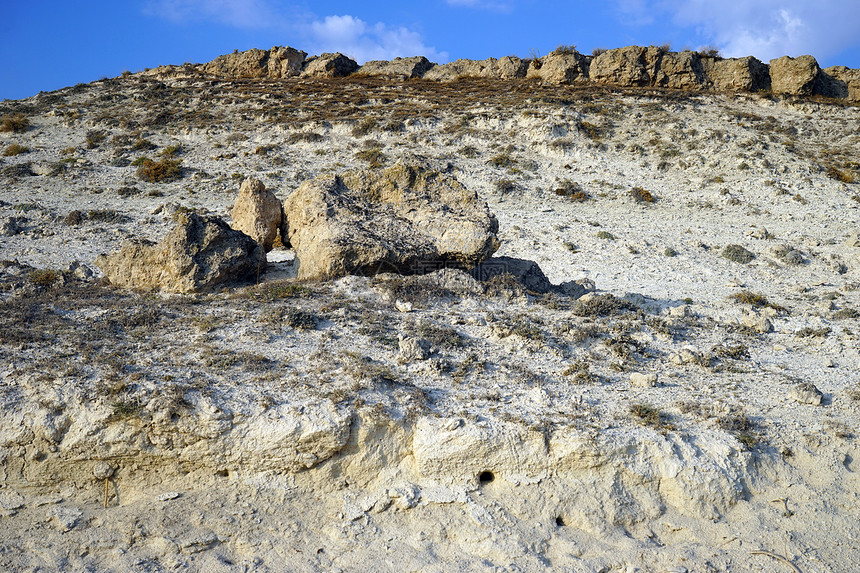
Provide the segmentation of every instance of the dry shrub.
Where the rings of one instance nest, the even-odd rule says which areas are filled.
[[[12,114],[4,115],[0,123],[0,132],[9,132],[20,133],[26,131],[29,126],[29,121],[27,117],[19,113],[17,114]]]
[[[721,255],[726,258],[734,262],[745,264],[750,262],[755,258],[755,254],[740,245],[734,244],[730,244],[723,249]]]
[[[6,147],[2,154],[4,156],[13,156],[25,153],[30,150],[27,147],[14,143]]]
[[[628,192],[631,198],[638,203],[653,203],[656,199],[654,195],[649,191],[643,188],[639,187],[634,187]]]
[[[155,161],[147,159],[138,167],[137,174],[140,179],[147,182],[154,183],[169,182],[177,179],[181,176],[181,172],[180,168],[181,160],[174,160],[165,158],[159,161]]]

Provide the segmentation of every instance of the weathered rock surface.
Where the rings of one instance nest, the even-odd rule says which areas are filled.
[[[209,74],[239,78],[285,78],[299,75],[308,53],[288,47],[273,47],[269,50],[254,49],[220,56],[203,66],[204,72]]]
[[[594,82],[628,87],[652,85],[655,80],[664,51],[654,46],[646,47],[631,46],[606,51],[595,57],[591,62],[589,69],[589,78]]]
[[[742,316],[742,321],[743,325],[754,330],[755,331],[762,334],[768,333],[773,331],[773,325],[769,319],[754,312]]]
[[[430,356],[432,344],[428,340],[420,338],[403,336],[401,335],[398,342],[399,352],[398,357],[398,361],[402,363],[409,363],[417,361],[425,360]]]
[[[435,65],[425,57],[421,56],[416,57],[402,58],[396,58],[390,61],[378,60],[369,61],[362,65],[358,72],[363,75],[372,76],[379,76],[404,80],[407,79],[420,78]]]
[[[554,287],[547,278],[538,264],[534,261],[502,256],[504,257],[493,257],[476,266],[471,272],[472,276],[477,280],[485,282],[502,275],[512,275],[527,291],[543,294],[553,291]]]
[[[770,61],[770,68],[771,88],[774,93],[794,95],[809,95],[815,93],[820,72],[819,66],[814,57],[807,55],[796,58],[786,56]]]
[[[793,386],[789,393],[789,396],[798,403],[810,405],[821,405],[823,400],[823,394],[814,384],[806,382],[807,383],[799,383]]]
[[[752,56],[743,58],[724,59],[708,57],[700,58],[703,71],[712,89],[719,91],[746,91],[753,92],[770,89],[770,79],[768,66]]]
[[[654,387],[657,385],[658,377],[656,374],[652,373],[646,374],[638,372],[630,373],[630,382],[633,387],[644,388]]]
[[[251,237],[263,246],[266,252],[271,251],[275,239],[281,227],[283,214],[281,201],[271,191],[267,190],[262,182],[255,178],[248,178],[242,184],[232,211],[232,228],[242,232]]]
[[[355,72],[359,69],[359,65],[352,59],[340,53],[325,53],[318,56],[312,56],[306,60],[304,70],[301,76],[308,77],[329,78],[346,76]]]
[[[375,274],[381,272],[422,273],[454,263],[472,266],[488,258],[498,247],[498,222],[475,192],[468,190],[453,178],[438,172],[416,167],[399,164],[381,171],[364,170],[347,172],[340,176],[325,175],[304,183],[285,200],[284,210],[288,226],[288,237],[297,254],[300,278],[320,278],[351,274]]]
[[[216,217],[198,215],[194,213],[184,213],[177,216],[178,224],[162,241],[156,244],[148,241],[136,240],[126,241],[118,252],[97,257],[95,263],[105,274],[112,284],[126,288],[143,289],[161,289],[172,292],[186,293],[211,290],[225,283],[252,281],[256,276],[260,263],[265,261],[264,256],[255,240],[243,233],[230,228],[224,221]]]
[[[532,63],[528,70],[527,77],[536,77],[547,83],[560,84],[567,84],[587,82],[589,77],[589,62],[585,56],[576,52],[554,52]]]
[[[660,61],[660,65],[653,79],[654,85],[676,89],[701,89],[707,82],[702,65],[701,57],[696,52],[685,51],[683,52],[669,52],[664,54]]]
[[[483,60],[477,60],[459,59],[449,63],[435,66],[424,75],[425,79],[440,81],[453,81],[460,78],[473,77],[478,77],[498,79],[508,79],[525,77],[528,70],[528,61],[512,56],[507,56],[500,59],[490,58]]]
[[[860,101],[860,69],[853,69],[842,66],[833,66],[824,69],[821,78],[824,85],[824,94],[830,97],[847,99],[851,101]]]

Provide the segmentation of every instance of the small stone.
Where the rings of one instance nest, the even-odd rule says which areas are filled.
[[[59,531],[63,532],[67,532],[77,526],[79,521],[83,514],[80,510],[62,507],[51,508],[49,513],[56,522],[56,525]]]
[[[93,467],[93,475],[98,479],[108,479],[114,474],[115,468],[111,466],[111,465],[104,461],[98,461]]]
[[[92,278],[94,274],[92,270],[87,266],[83,264],[78,261],[74,261],[67,266],[67,271],[77,278],[81,280],[88,280]]]
[[[420,499],[420,491],[415,485],[409,484],[405,484],[388,490],[388,495],[396,507],[403,510],[407,510],[416,506]]]
[[[64,498],[60,496],[45,496],[37,499],[32,503],[33,507],[41,507],[47,505],[55,505],[63,502]]]
[[[0,509],[7,511],[12,511],[24,507],[24,498],[17,491],[7,488],[0,490]]]
[[[405,313],[411,312],[414,308],[412,303],[407,301],[406,302],[398,300],[394,303],[398,311]]]
[[[799,265],[803,263],[803,257],[801,253],[795,250],[791,250],[782,257],[782,258],[785,263],[793,265]]]
[[[405,363],[426,360],[431,355],[431,343],[424,339],[400,336],[399,341],[399,353],[398,358],[401,363]]]
[[[178,492],[167,492],[158,496],[156,499],[163,502],[177,499],[183,495]]]
[[[0,236],[13,236],[20,233],[23,229],[22,224],[23,218],[12,216],[6,218],[0,222]]]
[[[649,374],[635,372],[630,375],[630,382],[635,387],[647,388],[656,386],[658,378],[656,374],[653,373]]]
[[[742,317],[742,322],[745,326],[754,330],[759,333],[768,333],[774,330],[771,321],[767,318],[754,313],[750,313]]]
[[[790,391],[789,396],[797,402],[802,404],[817,405],[821,405],[823,397],[823,393],[812,383],[798,383]]]
[[[690,316],[690,309],[688,305],[680,305],[682,306],[672,307],[669,310],[669,315],[674,318],[684,318]]]
[[[214,545],[219,542],[218,536],[212,532],[205,532],[180,542],[179,547],[183,553],[190,554],[197,553],[209,549]]]

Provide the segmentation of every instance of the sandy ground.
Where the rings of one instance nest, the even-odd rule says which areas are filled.
[[[17,143],[29,151],[0,159],[2,330],[0,461],[0,562],[4,570],[218,571],[351,570],[432,571],[851,571],[859,561],[860,509],[858,465],[860,243],[858,233],[860,109],[818,100],[542,87],[524,82],[389,83],[368,80],[221,83],[134,75],[0,104],[2,114],[24,113],[30,125],[23,133],[0,133],[0,149]],[[536,261],[553,284],[588,278],[612,308],[605,313],[563,294],[539,295],[510,284],[480,284],[452,270],[423,279],[348,277],[325,283],[296,284],[292,252],[273,250],[263,283],[199,297],[120,292],[101,283],[93,260],[132,236],[159,240],[171,227],[177,205],[227,216],[243,177],[256,176],[283,198],[310,176],[368,166],[370,149],[381,163],[415,162],[446,171],[480,194],[500,220],[501,255]],[[143,183],[130,163],[143,155],[160,158],[173,145],[183,177],[167,183]],[[404,338],[428,341],[429,357],[416,358],[401,350]]]

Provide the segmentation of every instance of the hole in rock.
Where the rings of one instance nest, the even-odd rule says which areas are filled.
[[[559,516],[555,518],[555,522],[556,526],[560,527],[564,527],[566,525],[564,519],[560,516]]]
[[[478,478],[480,484],[487,484],[494,481],[494,474],[490,471],[484,471],[479,474]]]
[[[227,469],[224,469],[216,471],[214,475],[218,477],[227,477],[229,476],[229,472]]]

